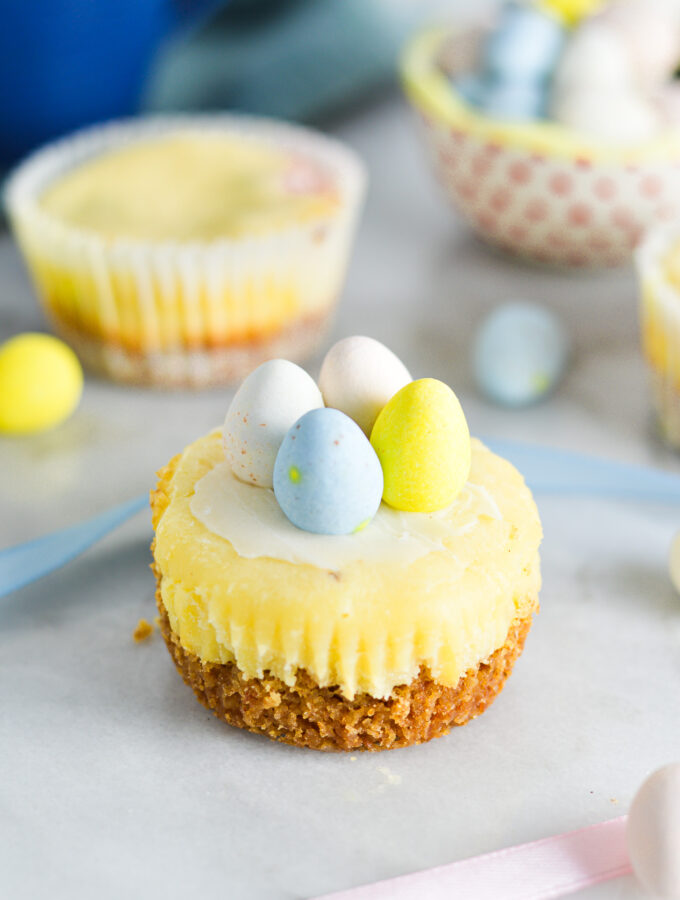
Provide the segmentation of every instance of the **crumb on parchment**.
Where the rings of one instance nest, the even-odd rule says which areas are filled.
[[[141,618],[138,622],[133,632],[133,638],[136,643],[140,643],[147,640],[152,635],[155,627],[146,620],[147,619]]]

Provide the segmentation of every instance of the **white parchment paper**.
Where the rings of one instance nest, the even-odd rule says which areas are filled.
[[[588,499],[538,498],[545,529],[542,606],[525,651],[499,700],[480,719],[429,745],[376,755],[327,755],[281,746],[225,726],[200,706],[176,673],[159,635],[137,646],[131,636],[139,617],[154,617],[148,520],[142,515],[65,569],[0,602],[0,896],[9,900],[89,900],[219,898],[226,900],[296,900],[466,857],[621,815],[648,772],[680,756],[680,603],[667,580],[666,551],[680,520],[680,509]],[[475,434],[535,441],[680,471],[680,462],[651,436],[644,372],[637,350],[636,289],[631,270],[582,276],[532,269],[490,253],[456,223],[428,176],[405,106],[397,99],[361,113],[340,131],[370,164],[371,188],[353,265],[332,338],[359,332],[376,336],[402,355],[417,378],[430,374],[454,385]],[[231,392],[172,394],[128,389],[90,379],[79,413],[58,431],[30,440],[0,440],[0,547],[64,526],[151,487],[155,468],[223,418]],[[484,312],[503,299],[518,296],[549,304],[562,316],[576,344],[568,379],[547,403],[521,412],[501,411],[477,397],[467,364],[471,335]],[[9,332],[43,326],[25,276],[8,238],[0,240],[0,324]],[[589,900],[631,900],[642,896],[630,877],[582,892]]]

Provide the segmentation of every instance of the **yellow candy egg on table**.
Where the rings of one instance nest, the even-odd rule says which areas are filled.
[[[548,11],[556,15],[564,22],[569,25],[574,25],[584,18],[588,16],[592,15],[604,6],[605,0],[538,0],[538,5]]]
[[[431,512],[448,506],[460,492],[468,478],[471,461],[470,435],[464,414],[455,393],[443,382],[430,378],[410,382],[393,396],[380,413],[373,428],[370,439],[383,468],[384,484],[383,500],[395,509],[416,512]]]
[[[55,426],[67,418],[76,409],[82,392],[83,378],[81,366],[73,351],[60,340],[49,335],[36,333],[25,333],[12,338],[0,346],[0,433],[21,435],[39,432]]]

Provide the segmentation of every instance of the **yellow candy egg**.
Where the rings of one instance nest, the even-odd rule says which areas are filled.
[[[58,424],[69,416],[77,406],[82,392],[83,376],[80,364],[72,350],[57,338],[45,334],[27,333],[12,338],[0,346],[0,432],[17,435],[34,433],[48,429]]]
[[[566,25],[576,25],[580,20],[597,12],[604,4],[607,0],[538,0],[538,5],[558,16]]]
[[[470,435],[465,417],[455,393],[444,383],[435,379],[427,378],[409,383],[394,395],[380,413],[373,427],[370,439],[383,468],[384,484],[383,500],[395,509],[416,512],[431,512],[446,507],[455,499],[468,478],[471,460]]]

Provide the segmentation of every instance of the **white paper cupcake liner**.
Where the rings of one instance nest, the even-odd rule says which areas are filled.
[[[118,380],[167,386],[201,386],[235,380],[266,358],[280,354],[298,360],[315,348],[342,286],[365,181],[364,168],[354,153],[336,141],[309,130],[269,120],[224,114],[208,116],[163,116],[95,127],[34,153],[10,178],[5,196],[9,216],[42,303],[56,330],[69,341],[87,366]],[[339,208],[327,217],[286,226],[260,236],[223,239],[202,243],[154,242],[120,238],[113,241],[66,224],[42,208],[38,200],[48,186],[86,160],[140,140],[186,131],[223,133],[251,138],[311,160],[327,170],[340,196]]]

